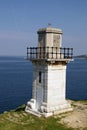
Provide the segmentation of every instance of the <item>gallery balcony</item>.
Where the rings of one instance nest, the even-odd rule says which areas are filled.
[[[29,47],[31,48],[27,48],[27,59],[32,61],[37,60],[42,60],[51,61],[49,60],[54,61],[67,61],[72,60],[73,56],[73,48],[65,48],[51,47]]]

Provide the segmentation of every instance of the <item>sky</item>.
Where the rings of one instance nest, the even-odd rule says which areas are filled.
[[[40,28],[46,28],[48,25],[50,22],[52,27],[62,29],[63,33],[62,39],[63,38],[62,42],[62,46],[65,47],[72,47],[74,50],[74,55],[87,54],[87,0],[0,0],[0,56],[26,56],[27,49],[25,48],[30,47],[37,46],[38,41],[37,36],[37,30]]]

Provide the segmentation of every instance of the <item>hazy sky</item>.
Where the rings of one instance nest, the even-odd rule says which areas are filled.
[[[54,27],[62,29],[63,33],[63,47],[73,47],[74,49],[74,53],[75,55],[80,54],[87,54],[87,0],[0,0],[0,55],[21,55],[26,56],[26,50],[27,46],[36,46],[37,44],[37,31],[40,27],[41,28],[47,27],[48,23],[52,23],[52,27]]]

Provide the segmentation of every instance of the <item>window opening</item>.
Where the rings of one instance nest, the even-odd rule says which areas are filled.
[[[41,83],[41,72],[39,72],[39,83]]]

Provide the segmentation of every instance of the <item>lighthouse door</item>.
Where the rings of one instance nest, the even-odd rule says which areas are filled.
[[[43,88],[40,86],[38,86],[37,89],[37,96],[36,94],[37,100],[36,98],[37,106],[37,110],[40,110],[43,100]]]

